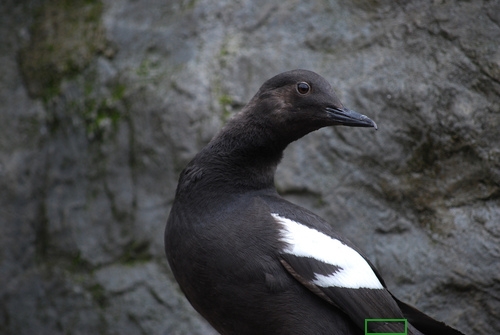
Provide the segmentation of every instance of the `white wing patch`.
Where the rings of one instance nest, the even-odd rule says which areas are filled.
[[[287,247],[282,252],[290,254],[300,257],[306,257],[313,258],[319,261],[333,265],[340,268],[340,270],[329,275],[315,274],[314,284],[321,287],[331,287],[331,286],[356,289],[360,288],[377,289],[384,289],[381,283],[370,266],[360,254],[340,241],[332,238],[316,230],[294,221],[274,213],[272,213],[273,218],[282,226],[281,232],[282,236],[281,241],[287,243]]]

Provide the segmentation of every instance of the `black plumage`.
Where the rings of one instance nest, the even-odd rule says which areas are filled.
[[[368,318],[406,318],[409,322],[408,334],[424,334],[457,335],[462,333],[399,301],[388,291],[378,272],[355,245],[335,232],[331,225],[313,213],[281,198],[274,187],[275,170],[287,145],[307,134],[322,127],[340,125],[376,128],[376,124],[367,117],[347,109],[341,103],[326,80],[312,71],[295,70],[280,74],[266,81],[249,103],[227,123],[206,147],[202,149],[181,173],[175,199],[167,223],[165,234],[165,247],[168,260],[177,281],[191,304],[222,334],[314,334],[345,335],[364,334],[364,320]],[[395,324],[379,324],[372,331],[384,332],[397,331]]]

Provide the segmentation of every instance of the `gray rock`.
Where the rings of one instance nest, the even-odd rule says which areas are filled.
[[[266,78],[294,67],[313,70],[328,78],[346,105],[375,119],[380,130],[329,128],[309,135],[288,147],[275,181],[282,195],[322,215],[366,252],[385,278],[390,289],[402,299],[469,334],[491,334],[500,333],[500,131],[500,5],[494,1],[403,2],[385,1],[237,1],[76,1],[64,7],[61,1],[7,1],[0,3],[0,328],[2,334],[211,334],[215,333],[187,303],[170,273],[163,251],[163,231],[180,171],[230,117],[247,102]]]

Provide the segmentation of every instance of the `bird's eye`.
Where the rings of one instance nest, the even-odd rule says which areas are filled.
[[[301,82],[297,84],[297,89],[298,93],[303,94],[301,95],[307,94],[310,90],[310,85],[308,83],[304,82]]]

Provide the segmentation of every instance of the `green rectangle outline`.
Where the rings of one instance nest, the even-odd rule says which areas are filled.
[[[365,319],[365,335],[407,335],[408,329],[408,324],[407,319]],[[404,322],[405,327],[404,332],[405,333],[393,333],[395,332],[387,333],[376,333],[368,332],[368,322],[371,322],[369,321],[382,322]]]

